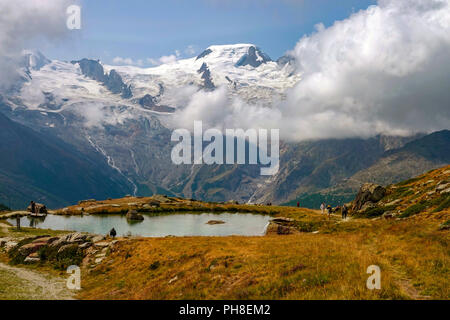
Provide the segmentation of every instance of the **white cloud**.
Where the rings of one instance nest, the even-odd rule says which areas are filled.
[[[144,65],[144,61],[142,59],[134,60],[131,58],[116,57],[113,59],[113,63],[119,65],[127,65],[142,66]]]
[[[177,120],[180,125],[192,120],[203,120],[212,127],[256,127],[279,128],[282,138],[296,141],[310,139],[356,137],[383,134],[403,135],[415,132],[426,132],[450,128],[450,0],[381,0],[377,6],[372,6],[326,28],[319,23],[316,33],[302,38],[291,52],[298,60],[299,71],[303,78],[295,87],[288,91],[286,100],[270,109],[259,106],[248,105],[238,99],[227,99],[224,87],[212,93],[201,92],[194,95],[186,108],[177,112]]]
[[[177,61],[177,56],[174,54],[171,55],[163,56],[158,59],[148,58],[147,61],[149,63],[156,66],[158,65],[165,64],[169,64],[173,63]]]
[[[191,56],[195,55],[198,51],[198,50],[195,45],[189,45],[184,51],[187,55]]]
[[[34,0],[17,0],[11,1],[1,0],[0,5],[0,88],[6,88],[20,77],[16,70],[20,62],[20,54],[25,47],[28,41],[38,38],[44,40],[60,39],[68,34],[69,31],[66,26],[67,15],[66,11],[69,5],[77,4],[78,1],[60,0],[48,0],[44,1]]]

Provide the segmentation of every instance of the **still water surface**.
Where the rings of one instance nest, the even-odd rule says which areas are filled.
[[[94,233],[95,234],[106,234],[114,227],[119,236],[125,235],[129,235],[149,237],[182,236],[227,236],[231,235],[254,236],[258,236],[263,235],[270,219],[270,216],[250,214],[246,213],[227,213],[215,214],[211,213],[195,214],[181,214],[176,214],[156,216],[144,215],[144,221],[140,222],[129,222],[124,215],[95,215],[73,216],[64,216],[48,215],[44,218],[39,219],[27,217],[23,217],[21,221],[22,226],[31,226],[42,229],[65,230]],[[225,222],[224,224],[210,225],[206,223],[211,220],[220,220]],[[15,226],[15,218],[9,221]]]

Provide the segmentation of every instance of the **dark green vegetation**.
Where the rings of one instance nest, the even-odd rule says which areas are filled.
[[[305,194],[301,196],[294,200],[288,202],[283,205],[288,206],[296,206],[298,201],[301,207],[312,209],[319,209],[321,204],[323,203],[332,205],[334,207],[347,203],[353,200],[356,194],[338,195],[314,193],[316,194]]]
[[[0,212],[3,211],[10,211],[10,208],[1,203],[0,204]]]
[[[61,270],[66,270],[69,266],[74,265],[80,265],[84,257],[84,253],[82,249],[81,250],[77,244],[71,244],[73,245],[68,245],[63,249],[59,253],[60,247],[56,246],[55,247],[47,246],[41,248],[38,252],[39,257],[43,263],[48,263],[56,269]]]

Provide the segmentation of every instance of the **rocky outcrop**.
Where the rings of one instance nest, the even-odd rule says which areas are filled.
[[[32,212],[31,205],[28,206],[27,209],[28,212],[40,214],[47,214],[48,212],[47,208],[44,204],[36,203],[35,204],[35,212]]]
[[[102,65],[98,60],[83,59],[79,61],[72,61],[71,64],[79,64],[81,71],[85,76],[102,83],[109,89],[112,93],[119,94],[125,99],[131,98],[132,96],[131,86],[127,86],[123,81],[121,76],[117,72],[116,70],[111,70],[109,74],[106,74]]]
[[[16,264],[25,263],[25,264],[36,263],[49,263],[55,267],[63,269],[73,264],[76,265],[86,264],[94,267],[103,261],[106,256],[113,248],[118,241],[116,240],[111,241],[100,235],[76,233],[72,233],[58,237],[42,236],[23,239],[19,241],[8,238],[0,238],[0,249],[4,249],[8,254],[12,262]]]
[[[293,220],[289,218],[280,217],[271,220],[266,230],[266,235],[285,235],[296,234],[300,232],[295,228],[294,224],[294,220]]]
[[[144,219],[143,215],[139,214],[136,210],[129,210],[126,216],[127,220],[134,221],[143,221]]]
[[[202,53],[197,56],[196,60],[198,60],[205,57],[211,53],[212,53],[212,50],[210,49],[206,49],[206,50],[202,52]]]
[[[352,210],[355,212],[372,207],[384,197],[386,193],[386,189],[382,186],[370,183],[367,183],[362,186],[357,195],[353,204]]]
[[[262,64],[272,61],[270,57],[264,53],[258,48],[251,46],[248,50],[247,54],[246,54],[236,63],[236,67],[246,66],[249,65],[256,68],[260,66]]]
[[[208,90],[214,90],[216,87],[213,82],[212,79],[211,73],[206,63],[203,63],[201,67],[197,72],[200,74],[203,81],[203,87]]]

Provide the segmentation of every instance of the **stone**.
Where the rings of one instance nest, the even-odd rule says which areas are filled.
[[[94,243],[95,243],[105,240],[105,237],[101,235],[97,235],[95,236],[90,240]]]
[[[104,259],[104,257],[102,258],[96,258],[95,261],[96,264],[100,264]]]
[[[382,216],[383,218],[387,220],[390,219],[394,218],[396,214],[394,211],[389,211],[385,212]]]
[[[439,193],[444,194],[450,193],[450,188],[446,188],[448,189],[443,190]]]
[[[282,217],[278,217],[271,220],[276,223],[290,223],[294,221],[293,219],[289,218]]]
[[[211,220],[209,221],[205,224],[212,225],[225,224],[225,222],[220,220]]]
[[[168,283],[170,284],[178,280],[178,276],[173,277],[175,278],[170,279]]]
[[[394,200],[386,204],[386,206],[393,206],[401,202],[401,199],[397,199],[395,200]]]
[[[15,248],[18,244],[18,242],[12,241],[8,241],[4,246],[6,252],[8,252]]]
[[[29,212],[41,214],[47,214],[48,212],[47,207],[43,204],[39,203],[35,203],[35,212],[32,212],[31,207],[31,205],[30,204],[27,208],[28,213]]]
[[[79,248],[84,249],[88,248],[93,245],[91,242],[86,242],[82,244],[79,246]]]
[[[26,263],[37,263],[41,261],[39,257],[35,258],[33,258],[29,256],[25,258],[24,261]]]
[[[97,247],[102,248],[107,247],[111,244],[109,242],[105,241],[100,241],[102,242],[98,242],[94,243],[94,246]]]
[[[363,206],[368,202],[375,203],[379,202],[386,194],[386,189],[382,186],[370,183],[367,183],[362,186],[357,195],[354,202],[352,210],[354,211],[358,211],[362,210]]]
[[[450,183],[445,183],[447,184],[441,184],[436,187],[437,192],[438,191],[441,191],[447,189],[450,185]]]
[[[129,210],[126,216],[127,220],[138,221],[143,221],[144,219],[144,217],[136,211],[134,210]]]
[[[10,240],[11,242],[11,238],[0,238],[0,248],[4,247]]]
[[[34,240],[32,243],[38,243],[49,244],[59,239],[58,237],[42,237],[44,238],[39,238]]]
[[[42,247],[46,245],[45,243],[28,243],[30,244],[23,245],[23,246],[19,248],[19,253],[23,256],[27,256],[31,254],[32,253],[36,252]]]
[[[78,245],[76,244],[66,244],[59,248],[58,253],[59,254],[63,254],[65,252],[70,251],[76,248],[77,249],[78,249]]]
[[[87,235],[79,233],[76,233],[71,237],[70,242],[82,242],[86,241]]]

